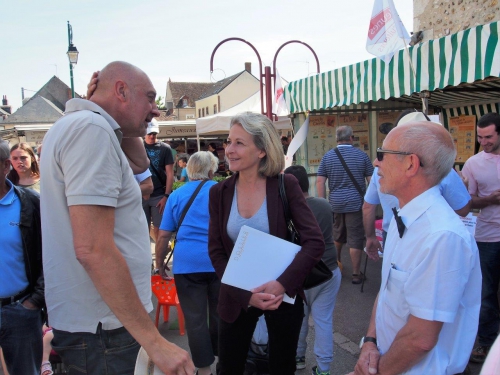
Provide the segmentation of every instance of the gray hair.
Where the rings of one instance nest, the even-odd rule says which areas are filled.
[[[261,114],[250,112],[244,112],[234,116],[231,120],[230,127],[238,124],[242,126],[246,132],[253,136],[253,141],[258,149],[263,151],[267,154],[261,159],[259,167],[259,173],[266,177],[273,177],[278,175],[284,168],[285,163],[284,158],[283,149],[279,135],[271,121],[265,116]]]
[[[351,127],[346,125],[341,126],[337,127],[336,132],[336,138],[337,142],[341,142],[350,141],[352,136],[353,136],[353,131]]]
[[[209,171],[215,172],[218,168],[218,164],[219,162],[215,156],[210,152],[204,151],[200,151],[193,154],[189,159],[186,167],[188,176],[190,180],[198,180],[209,179]]]
[[[400,125],[396,129],[401,129],[402,131],[398,130],[400,151],[410,152],[416,154],[423,166],[422,172],[434,186],[440,183],[443,178],[449,173],[454,164],[456,156],[456,150],[451,135],[440,125],[433,122],[410,122]]]
[[[10,159],[10,150],[8,142],[4,140],[0,140],[0,162],[4,162],[6,160]]]

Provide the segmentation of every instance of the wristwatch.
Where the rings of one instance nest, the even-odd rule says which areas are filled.
[[[363,345],[363,344],[367,342],[371,342],[374,343],[377,347],[377,339],[375,337],[365,336],[361,339],[359,346],[361,349]]]
[[[168,198],[170,194],[166,193],[165,192],[164,197],[167,197]]]

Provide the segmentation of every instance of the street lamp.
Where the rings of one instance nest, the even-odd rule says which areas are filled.
[[[79,53],[77,49],[74,45],[72,41],[72,28],[69,22],[70,21],[66,21],[68,22],[67,27],[68,25],[68,44],[69,44],[67,53],[70,64],[70,78],[71,86],[72,98],[76,97],[75,96],[74,88],[73,73],[73,66],[77,64],[78,59],[78,55]]]
[[[261,112],[265,115],[272,121],[276,115],[272,113],[272,92],[271,79],[274,78],[274,85],[276,78],[276,60],[279,53],[284,46],[293,43],[298,43],[303,45],[309,49],[314,55],[317,65],[317,73],[320,74],[320,67],[318,58],[314,50],[306,43],[296,40],[292,40],[285,43],[280,46],[275,54],[273,61],[273,72],[270,66],[264,66],[264,73],[262,70],[262,62],[259,53],[253,45],[247,41],[241,38],[234,37],[232,38],[228,38],[220,42],[215,48],[212,53],[210,61],[210,71],[213,72],[213,61],[215,53],[220,46],[226,42],[231,41],[239,41],[247,44],[253,49],[257,56],[259,64],[259,73],[261,104]],[[264,111],[263,89],[263,85],[265,85],[266,95],[266,108]]]

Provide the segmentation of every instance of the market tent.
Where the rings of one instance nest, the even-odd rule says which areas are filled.
[[[260,96],[260,91],[258,91],[247,99],[240,103],[224,111],[214,115],[196,119],[196,131],[198,135],[208,135],[227,134],[229,131],[229,126],[231,118],[236,114],[247,111],[260,113],[261,109]],[[277,129],[291,130],[291,126],[290,119],[286,116],[279,116],[277,121],[273,122]]]
[[[445,108],[457,107],[457,103],[485,103],[497,101],[500,90],[500,52],[498,22],[485,24],[399,51],[388,64],[379,59],[375,58],[331,71],[322,73],[289,83],[284,89],[285,98],[291,113],[327,110],[336,107],[356,105],[363,103],[375,102],[382,99],[404,102],[408,105],[418,105],[421,101],[418,92],[430,91],[429,106]]]

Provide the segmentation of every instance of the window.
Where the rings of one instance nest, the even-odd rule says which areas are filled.
[[[199,109],[198,112],[198,117],[201,118],[202,117],[201,114],[201,109]]]
[[[217,104],[214,104],[213,108],[214,106],[214,114],[218,113],[217,112]]]
[[[187,99],[183,99],[183,107],[187,107],[188,105],[188,100]]]
[[[209,114],[209,108],[207,105],[206,110],[207,117]]]
[[[202,117],[205,117],[205,110],[203,107],[202,112]]]

